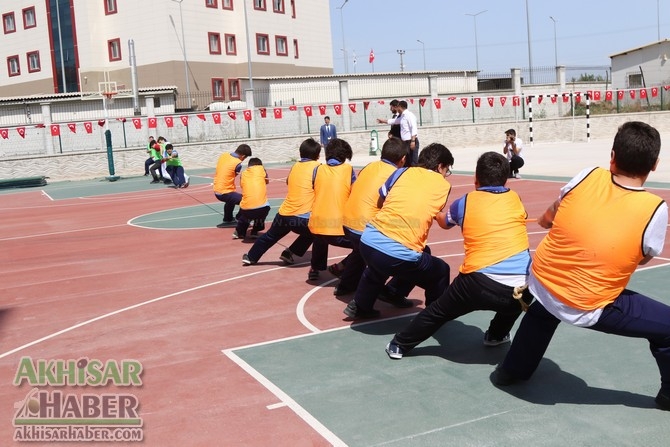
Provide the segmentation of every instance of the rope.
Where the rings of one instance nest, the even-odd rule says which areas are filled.
[[[523,293],[528,287],[527,283],[526,284],[522,286],[518,286],[514,287],[513,293],[513,297],[514,299],[519,301],[521,307],[523,312],[527,312],[529,305],[522,299],[523,297]]]

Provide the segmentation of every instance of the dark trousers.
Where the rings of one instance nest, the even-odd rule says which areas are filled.
[[[145,162],[145,175],[147,175],[149,174],[149,170],[154,161],[152,157],[149,157]]]
[[[155,160],[151,166],[150,166],[149,170],[154,180],[161,180],[164,178],[163,177],[161,169],[162,161],[160,160]]]
[[[166,171],[169,175],[174,185],[179,186],[183,185],[185,182],[185,175],[184,171],[183,166],[178,166],[166,165]]]
[[[303,256],[313,242],[313,236],[307,227],[309,219],[296,216],[285,216],[276,214],[270,228],[267,232],[260,236],[249,251],[248,256],[252,262],[256,262],[274,245],[280,240],[291,232],[298,234],[298,238],[288,247],[292,254],[299,256]]]
[[[420,145],[418,136],[415,141],[415,148],[412,150],[410,147],[410,140],[404,140],[403,143],[407,151],[406,161],[404,167],[409,167],[418,165],[418,158],[420,149]]]
[[[512,157],[510,161],[510,172],[512,175],[518,173],[519,169],[524,166],[525,162],[523,158],[517,155],[512,155]]]
[[[351,242],[345,236],[325,235],[315,235],[312,246],[311,269],[322,271],[327,269],[328,255],[328,246],[332,245],[344,248],[352,248]],[[348,261],[348,257],[341,261],[346,264]]]
[[[488,331],[492,339],[501,339],[508,334],[522,311],[520,303],[512,297],[514,288],[497,282],[480,273],[475,272],[468,274],[459,273],[438,300],[434,302],[422,311],[401,331],[395,335],[394,341],[407,352],[431,336],[446,323],[468,313],[479,310],[487,310],[497,312],[489,324]],[[530,293],[526,291],[524,298],[528,304],[532,299]]]
[[[402,281],[410,282],[424,289],[426,305],[428,305],[440,297],[449,283],[450,269],[447,263],[441,259],[433,256],[425,250],[417,261],[406,261],[388,255],[361,242],[360,251],[367,265],[359,283],[354,299],[358,307],[364,311],[371,311],[377,298],[382,290],[387,279],[392,276]]]
[[[231,222],[234,218],[233,214],[235,206],[240,204],[242,197],[240,193],[234,191],[229,193],[221,194],[215,193],[215,197],[220,201],[224,202],[224,211],[223,222]]]
[[[258,208],[250,209],[239,209],[236,219],[237,219],[236,232],[240,237],[244,237],[252,221],[254,222],[252,230],[254,232],[262,231],[265,227],[264,222],[271,208],[270,205]]]
[[[663,389],[670,391],[670,307],[638,293],[625,289],[613,303],[605,307],[599,321],[588,329],[601,332],[629,337],[648,339],[651,352],[659,368]],[[502,364],[503,368],[517,378],[522,379],[530,378],[538,366],[560,321],[550,313],[536,299],[522,319],[511,346],[505,359]],[[611,367],[616,369],[616,363],[623,359],[613,359]]]
[[[360,252],[360,241],[361,235],[352,231],[348,228],[344,227],[345,236],[351,244],[352,250],[350,254],[346,257],[344,269],[340,278],[340,282],[338,286],[343,290],[355,290],[365,269],[366,264]]]

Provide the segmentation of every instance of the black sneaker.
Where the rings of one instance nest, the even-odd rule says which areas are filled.
[[[670,411],[670,391],[664,391],[662,388],[658,393],[655,399],[655,402],[657,406],[657,408],[662,409],[660,410]]]
[[[355,292],[357,290],[354,288],[346,287],[342,287],[341,284],[337,284],[339,285],[334,288],[333,294],[336,296],[341,296],[351,294]]]
[[[243,254],[242,260],[242,264],[246,266],[256,264],[256,261],[252,261],[249,257],[248,254]]]
[[[286,250],[283,250],[280,256],[280,258],[284,263],[288,265],[292,265],[295,263],[292,252],[288,249],[284,249]]]
[[[320,272],[317,270],[310,268],[309,272],[308,273],[308,280],[315,281],[313,280],[318,280],[320,275]]]
[[[327,270],[333,275],[338,278],[340,278],[343,272],[343,268],[341,268],[339,263],[338,263],[328,266]]]
[[[234,226],[236,226],[237,222],[235,219],[229,221],[225,220],[221,223],[216,226],[218,228],[228,228]]]
[[[351,300],[346,307],[343,312],[349,317],[353,319],[366,319],[375,318],[380,316],[380,311],[373,309],[365,311],[357,307],[355,300]]]
[[[414,302],[401,295],[393,293],[389,288],[385,287],[380,293],[377,298],[381,301],[385,302],[394,306],[398,308],[409,308],[414,306]]]
[[[402,359],[404,353],[403,349],[399,346],[392,340],[392,341],[388,343],[385,350],[389,357],[390,358],[395,360]]]
[[[499,339],[492,338],[489,334],[489,331],[487,330],[484,335],[483,345],[487,346],[492,347],[501,345],[510,342],[510,337],[509,333]]]
[[[500,366],[497,366],[495,370],[490,374],[490,380],[494,385],[499,386],[508,386],[517,383],[520,379],[517,378]]]
[[[150,184],[155,184],[160,183],[160,180],[155,179],[151,181]]]

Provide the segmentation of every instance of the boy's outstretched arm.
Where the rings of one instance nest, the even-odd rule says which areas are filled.
[[[549,206],[542,216],[536,222],[542,227],[548,229],[552,227],[555,216],[558,208],[560,204],[560,199],[557,199],[553,204]]]

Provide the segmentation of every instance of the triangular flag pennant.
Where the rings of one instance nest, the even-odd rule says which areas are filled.
[[[647,93],[646,89],[640,89],[639,94],[640,92],[640,98],[642,99],[646,99],[647,97]]]
[[[166,116],[164,119],[167,127],[170,128],[171,128],[174,126],[173,117],[169,116]]]
[[[281,119],[283,115],[282,114],[282,109],[280,108],[275,108],[273,112],[275,120],[276,119]]]
[[[4,139],[8,139],[8,135],[9,131],[8,129],[0,129],[0,136]]]
[[[656,87],[652,87],[651,89],[651,93],[652,97],[657,97],[658,95],[658,88]]]
[[[538,105],[542,103],[543,99],[543,95],[539,95],[538,98],[537,102],[538,104]]]
[[[217,124],[221,124],[221,116],[220,112],[214,112],[216,113],[212,113],[212,118],[214,123]]]
[[[635,99],[636,95],[636,94],[635,90],[631,89],[630,91],[629,89],[629,94],[631,98],[631,99]]]
[[[532,95],[530,95],[526,97],[526,103],[527,105],[531,103],[532,97]]]
[[[21,137],[21,138],[25,138],[25,136],[26,128],[22,126],[23,127],[17,127],[16,129],[18,133]]]
[[[46,127],[45,124],[41,123],[37,124],[33,127],[38,128],[44,128]]]
[[[259,111],[261,118],[266,118],[267,114],[267,109],[264,107],[260,108],[259,107]]]
[[[576,92],[575,94],[574,92],[575,101],[576,103],[580,103],[581,101],[581,94],[580,92]]]
[[[57,124],[53,124],[50,126],[51,136],[60,136],[60,126]]]
[[[356,104],[354,103],[349,103],[349,109],[353,112],[351,113],[356,113]]]
[[[67,126],[72,133],[76,133],[76,124],[74,123],[68,123]]]
[[[593,95],[593,91],[589,90],[587,90],[586,93],[586,97],[588,100],[592,100],[594,98]]]
[[[507,100],[507,99],[505,96],[501,96],[499,99],[501,106],[505,106],[505,104]]]
[[[188,125],[189,119],[188,115],[182,115],[181,114],[180,119],[183,125],[187,127]]]
[[[371,49],[369,55],[369,62],[371,65],[374,61],[375,57],[373,50],[374,49]]]
[[[251,110],[245,110],[244,109],[243,114],[245,121],[251,121],[252,119],[252,114]]]
[[[441,109],[441,100],[438,98],[434,98],[436,99],[433,99],[434,104],[437,110]]]
[[[569,102],[570,94],[567,93],[563,93],[562,96],[562,101],[565,103]]]
[[[236,112],[234,111],[228,111],[227,114],[232,120],[236,120]]]
[[[325,115],[326,113],[326,106],[324,105],[320,105],[318,106],[320,115]]]
[[[85,122],[83,123],[84,125],[85,131],[89,134],[91,134],[93,130],[92,122]]]
[[[426,98],[420,98],[419,101],[421,107],[424,107],[425,106]]]
[[[342,111],[342,105],[340,104],[335,104],[334,107],[335,112],[337,115],[341,115]]]
[[[102,120],[98,120],[98,124],[101,128],[102,127],[104,126],[106,121],[105,119],[100,119]]]
[[[623,100],[624,98],[625,92],[622,90],[618,90],[617,92],[617,96],[618,100]]]
[[[557,101],[558,95],[556,94],[554,94],[550,96],[550,99],[553,104],[555,104]]]
[[[602,100],[601,99],[601,91],[594,91],[593,94],[593,100],[598,101]]]
[[[494,99],[493,97],[489,97],[488,96],[487,101],[490,107],[493,107],[494,105]]]
[[[151,128],[157,128],[157,120],[155,117],[151,117],[149,118],[148,119],[148,127]]]
[[[518,96],[513,96],[512,101],[513,106],[516,107],[520,105],[520,97]]]
[[[378,100],[378,102],[377,100],[378,104],[383,105],[385,104],[385,101],[383,100]]]
[[[467,107],[468,102],[468,98],[461,98],[461,103],[464,108]]]
[[[454,96],[449,96],[447,99],[450,101],[455,101],[456,99],[456,97]]]
[[[665,85],[663,86],[664,90],[668,91],[669,89],[670,91],[670,85]]]
[[[303,107],[304,112],[307,117],[311,117],[313,113],[311,104],[306,106]]]
[[[121,117],[123,118],[116,118],[116,120],[121,122],[124,123],[127,121],[125,117]]]
[[[410,98],[409,101],[411,104],[414,104],[414,99],[412,98]]]
[[[363,101],[364,109],[364,110],[368,110],[370,103],[370,101]]]
[[[613,92],[609,90],[608,89],[605,93],[605,100],[608,101],[612,101],[613,99]]]
[[[206,116],[203,114],[197,114],[196,117],[203,121],[206,121]]]
[[[138,130],[142,128],[142,123],[140,118],[132,118],[132,122],[136,130],[137,128]]]
[[[473,99],[473,100],[475,107],[479,108],[481,104],[481,98],[479,97],[477,97]]]
[[[289,111],[295,111],[297,110],[297,106],[295,105],[290,105],[289,107]]]

